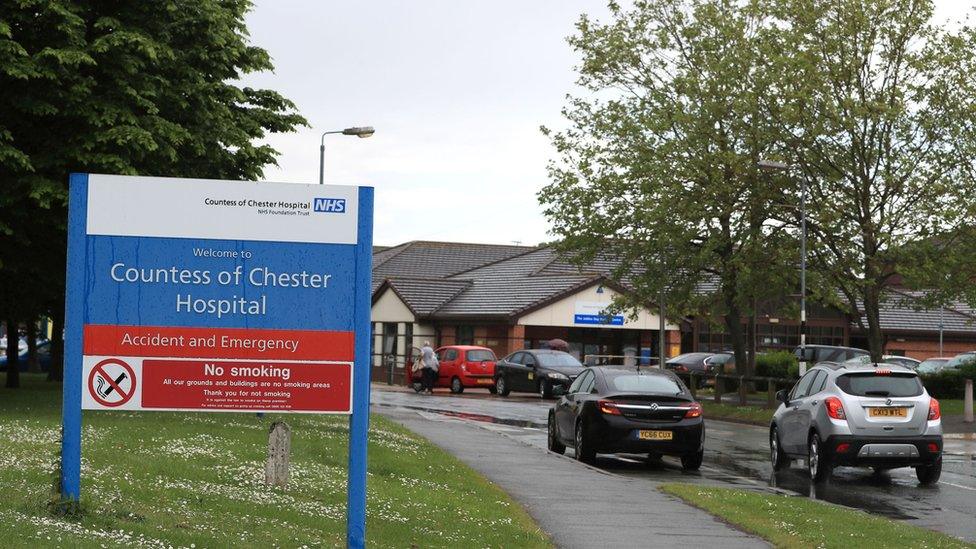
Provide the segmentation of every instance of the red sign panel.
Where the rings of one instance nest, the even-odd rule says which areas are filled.
[[[351,407],[352,364],[346,363],[325,363],[258,361],[163,360],[147,359],[142,362],[142,409],[169,409],[227,411],[257,410],[272,411],[276,410],[300,412],[304,411],[350,413]]]

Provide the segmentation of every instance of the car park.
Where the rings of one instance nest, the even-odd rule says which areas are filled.
[[[674,372],[652,368],[590,367],[579,376],[550,410],[548,421],[548,449],[562,454],[568,445],[574,448],[577,460],[592,463],[597,453],[644,453],[652,460],[664,455],[680,457],[683,469],[697,471],[703,460],[705,429],[701,406]]]
[[[494,376],[496,392],[501,396],[507,396],[512,392],[536,392],[544,398],[551,398],[556,387],[561,387],[564,391],[583,370],[582,364],[572,355],[562,351],[547,349],[532,349],[513,352],[496,363]]]
[[[494,393],[494,378],[496,359],[493,351],[489,348],[477,346],[456,345],[442,347],[436,350],[439,361],[438,380],[436,386],[441,387],[449,387],[453,393],[461,393],[466,388],[479,387],[486,388]]]
[[[817,365],[806,373],[791,390],[777,393],[780,404],[770,425],[769,444],[772,467],[777,471],[787,467],[794,458],[805,458],[811,478],[817,482],[828,480],[835,466],[864,466],[882,470],[914,466],[919,482],[926,485],[937,482],[941,474],[943,441],[939,402],[927,393],[915,371],[898,365],[838,363],[825,362]]]

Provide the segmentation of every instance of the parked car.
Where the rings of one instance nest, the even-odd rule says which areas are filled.
[[[951,359],[951,357],[936,357],[934,358],[930,358],[922,361],[916,370],[920,375],[933,374],[940,372]]]
[[[42,371],[49,371],[51,363],[51,352],[49,340],[39,340],[37,344],[37,357],[39,365]],[[23,372],[29,371],[27,342],[22,339],[18,356],[19,369]],[[7,367],[7,357],[4,349],[0,354],[0,371],[6,371]]]
[[[707,361],[720,353],[698,352],[692,352],[690,353],[684,353],[670,359],[665,362],[665,369],[673,371],[680,374],[686,374],[695,373],[700,375],[697,382],[699,388],[704,387],[706,383],[706,378],[704,374],[708,374],[713,372],[715,367]]]
[[[903,366],[912,370],[916,370],[922,362],[920,361],[909,357],[894,355],[883,355],[881,360],[885,363]],[[848,362],[863,364],[871,364],[870,355],[860,355],[845,362]]]
[[[870,356],[869,352],[865,350],[856,348],[824,345],[807,345],[802,348],[797,346],[793,352],[798,360],[814,364],[825,361],[842,362],[856,357],[865,356]]]
[[[976,361],[976,351],[970,351],[957,355],[951,359],[944,365],[943,370],[959,370],[964,365]]]
[[[494,378],[496,358],[492,350],[486,347],[457,345],[442,347],[436,350],[439,361],[438,381],[436,385],[449,387],[452,393],[462,393],[465,388],[472,387],[481,387],[486,388],[495,393]]]
[[[919,482],[926,485],[936,483],[941,475],[943,442],[939,402],[927,393],[916,372],[898,365],[858,365],[850,363],[821,363],[807,372],[790,391],[779,391],[776,396],[781,403],[771,422],[769,436],[770,452],[773,469],[780,470],[789,466],[791,458],[805,458],[811,478],[818,483],[829,478],[835,465],[866,466],[881,470],[914,466]]]
[[[684,470],[698,470],[703,459],[705,429],[701,405],[695,401],[688,389],[673,372],[654,368],[590,367],[577,378],[550,410],[548,421],[548,449],[561,455],[568,444],[574,448],[578,460],[592,463],[597,453],[647,453],[650,460],[662,455],[679,456]]]
[[[551,398],[555,387],[567,388],[583,370],[583,366],[574,356],[562,351],[545,349],[516,351],[496,363],[494,376],[496,392],[503,397],[513,392],[537,392],[544,398]]]
[[[496,358],[492,350],[486,347],[463,345],[453,345],[438,348],[435,352],[439,360],[438,377],[434,387],[450,388],[451,392],[458,394],[463,392],[465,388],[480,387],[487,388],[491,393],[495,393],[494,376]],[[419,392],[423,390],[420,371],[412,372],[411,385],[415,391]],[[413,361],[419,361],[419,348],[417,354],[407,366],[412,369]]]
[[[704,360],[708,372],[718,374],[732,374],[736,373],[736,362],[734,354],[730,353],[723,352],[712,355]]]

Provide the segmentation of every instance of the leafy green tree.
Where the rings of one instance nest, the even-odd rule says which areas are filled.
[[[582,57],[578,82],[585,92],[571,99],[563,112],[569,127],[550,134],[560,158],[550,166],[551,182],[538,195],[558,239],[557,247],[583,264],[604,255],[621,260],[612,275],[634,289],[621,305],[638,307],[657,302],[662,292],[666,295],[666,314],[672,319],[691,312],[724,322],[740,373],[748,362],[743,320],[765,296],[788,293],[795,276],[796,247],[776,204],[791,200],[792,186],[758,170],[757,162],[777,150],[765,103],[772,81],[761,36],[763,14],[756,8],[734,0],[638,0],[629,10],[610,2],[610,20],[604,24],[582,16],[570,43]]]
[[[804,177],[810,190],[809,208],[812,266],[830,287],[839,290],[855,320],[867,331],[872,358],[879,361],[885,344],[879,319],[888,287],[899,284],[934,289],[929,299],[943,300],[971,291],[976,269],[973,253],[976,205],[973,159],[976,155],[976,80],[976,31],[967,25],[955,29],[932,22],[933,6],[931,0],[779,0],[769,3],[778,24],[767,26],[776,81],[773,112],[780,138],[789,155],[794,181]]]
[[[63,321],[67,181],[69,172],[86,172],[231,179],[257,179],[266,165],[275,163],[276,151],[259,141],[269,132],[286,132],[306,123],[290,102],[274,91],[244,87],[237,83],[244,74],[273,69],[268,52],[250,45],[243,17],[251,6],[248,0],[165,0],[150,2],[114,2],[94,0],[0,0],[0,179],[5,187],[0,197],[0,281],[3,285],[0,314],[26,319],[42,312],[54,319],[55,341],[52,345],[53,362],[60,368],[60,331]]]

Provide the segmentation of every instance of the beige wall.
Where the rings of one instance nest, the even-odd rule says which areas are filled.
[[[656,330],[660,327],[658,315],[654,314],[646,309],[641,309],[636,319],[630,318],[628,314],[624,314],[624,322],[623,326],[573,324],[577,302],[602,302],[609,303],[618,295],[611,288],[603,287],[603,293],[597,293],[598,286],[594,285],[536,311],[526,314],[518,319],[519,325],[574,327],[584,327],[610,329],[629,329]],[[678,330],[678,325],[668,324],[665,326],[669,330]]]
[[[413,314],[409,309],[392,290],[386,289],[377,301],[373,305],[371,311],[371,322],[414,322],[415,318]]]

